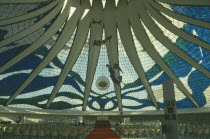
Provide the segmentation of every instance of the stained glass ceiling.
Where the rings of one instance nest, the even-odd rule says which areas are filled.
[[[0,105],[11,107],[42,109],[59,109],[91,111],[101,111],[99,110],[111,111],[156,110],[163,109],[163,96],[162,83],[170,79],[174,81],[177,108],[209,107],[210,101],[210,0],[199,0],[195,1],[187,0],[121,0],[117,1],[111,0],[12,0],[0,0],[0,7]]]

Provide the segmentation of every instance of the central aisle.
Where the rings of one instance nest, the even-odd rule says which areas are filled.
[[[87,139],[120,139],[120,137],[111,129],[111,125],[110,125],[109,121],[96,121],[95,126],[95,128],[84,138]]]

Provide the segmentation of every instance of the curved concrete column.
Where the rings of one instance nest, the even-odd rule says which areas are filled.
[[[210,1],[208,0],[157,0],[157,1],[169,4],[181,5],[192,6],[210,6]]]
[[[153,1],[155,0],[149,0],[150,4],[156,9],[173,18],[183,22],[198,26],[205,28],[210,29],[210,22],[208,22],[201,20],[189,17],[190,16],[186,16],[175,12],[166,8],[160,4],[156,2]]]
[[[106,3],[104,11],[104,19],[105,37],[107,38],[111,36],[111,38],[110,42],[106,43],[107,51],[109,62],[110,65],[119,64],[118,57],[118,46],[117,29],[117,25],[114,13],[116,12],[115,1],[113,0],[107,0]],[[118,106],[119,111],[123,111],[122,105],[121,88],[120,84],[117,84],[113,83],[114,85],[116,95]],[[115,69],[115,74],[116,76],[120,76],[119,70]]]
[[[97,22],[102,22],[101,24],[99,23],[91,23],[91,29],[90,27],[91,32],[90,37],[89,54],[88,59],[88,65],[86,77],[86,84],[84,93],[84,97],[83,106],[82,110],[85,111],[87,106],[88,100],[90,93],[96,68],[100,51],[101,47],[102,46],[95,45],[94,42],[96,41],[100,41],[102,40],[103,24],[103,8],[102,1],[97,0],[93,0],[93,2],[91,12],[91,16],[92,20],[96,21]]]
[[[32,53],[35,50],[40,47],[56,33],[64,23],[67,18],[69,14],[70,8],[70,2],[69,0],[65,6],[64,10],[61,14],[55,21],[49,29],[35,42],[28,48],[27,48],[17,56],[11,60],[1,67],[1,69],[9,68],[10,67],[18,62],[28,55]],[[30,75],[21,85],[15,92],[8,100],[5,105],[6,106],[8,106],[27,86],[38,74],[42,69],[44,66],[48,64],[49,60],[48,58],[49,56],[48,56],[43,60],[45,61],[41,62],[39,66],[34,70],[32,72]],[[51,51],[50,55],[53,53],[55,54],[53,49],[53,51]],[[62,37],[61,40],[63,39]]]
[[[25,4],[34,3],[38,3],[42,2],[53,1],[51,0],[1,0],[0,3],[1,4]]]
[[[0,42],[0,47],[1,47],[5,46],[9,44],[25,37],[31,34],[37,30],[41,28],[46,24],[52,20],[52,19],[56,17],[56,16],[60,11],[63,5],[63,2],[60,2],[49,14],[44,17],[39,21],[33,25],[26,29],[12,36],[5,39]]]
[[[129,13],[131,13],[129,17],[130,22],[135,34],[137,38],[140,42],[142,45],[144,49],[150,56],[166,73],[174,82],[179,88],[185,96],[189,98],[196,107],[199,107],[198,103],[195,100],[184,86],[182,83],[176,76],[161,57],[151,42],[141,22],[139,18],[139,16],[136,10],[135,11],[136,3],[132,4],[134,5],[131,5]],[[150,24],[150,22],[148,21],[145,22],[146,19],[143,20],[143,18],[146,16],[141,14],[140,15],[141,18],[144,22],[144,24]]]
[[[130,26],[128,21],[129,21],[127,14],[127,7],[126,0],[120,0],[118,3],[118,9],[117,14],[122,14],[125,16],[117,16],[117,22],[121,39],[127,55],[136,72],[141,80],[148,94],[154,105],[157,110],[159,110],[159,107],[157,103],[156,99],[150,86],[147,78],[145,74],[145,72],[142,66],[136,50],[135,46],[131,32]]]
[[[145,5],[148,12],[149,14],[150,12],[150,16],[154,18],[159,23],[167,29],[176,35],[181,37],[182,38],[195,44],[210,51],[210,44],[208,44],[208,43],[201,40],[195,36],[192,35],[184,31],[167,21],[166,18],[162,17],[164,16],[160,14],[156,11],[158,9],[154,9],[150,4],[148,1],[149,0],[144,0]]]
[[[90,12],[86,14],[86,16],[82,19],[84,20],[80,20],[78,24],[77,29],[73,43],[64,66],[61,72],[57,82],[53,89],[53,90],[50,97],[47,102],[46,106],[44,106],[48,109],[56,95],[60,89],[62,85],[69,73],[73,67],[80,54],[85,43],[88,35],[91,20],[90,17]],[[82,7],[80,15],[80,18],[84,12],[85,9],[90,9],[90,4],[88,1],[84,0],[83,0],[81,4],[81,7],[78,7],[78,9]]]
[[[3,26],[12,24],[23,21],[30,19],[31,19],[46,12],[50,10],[54,7],[59,3],[59,0],[57,0],[53,2],[48,5],[41,8],[37,10],[26,14],[11,18],[3,20],[0,20],[0,26]]]
[[[137,1],[138,5],[138,7],[137,9],[140,15],[142,20],[145,24],[148,29],[155,37],[161,43],[168,49],[179,57],[184,60],[191,65],[208,77],[210,78],[210,72],[203,67],[189,56],[181,50],[174,44],[163,34],[161,30],[154,22],[150,17],[146,9],[142,3],[144,1]]]

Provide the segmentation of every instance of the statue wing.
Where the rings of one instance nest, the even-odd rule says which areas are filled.
[[[121,67],[120,69],[119,64],[114,64],[113,67],[113,69],[117,69],[121,71],[123,74]]]

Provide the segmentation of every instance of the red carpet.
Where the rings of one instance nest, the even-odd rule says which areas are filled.
[[[120,137],[109,127],[111,127],[109,121],[96,121],[95,126],[95,128],[84,138],[87,139],[120,139]]]

